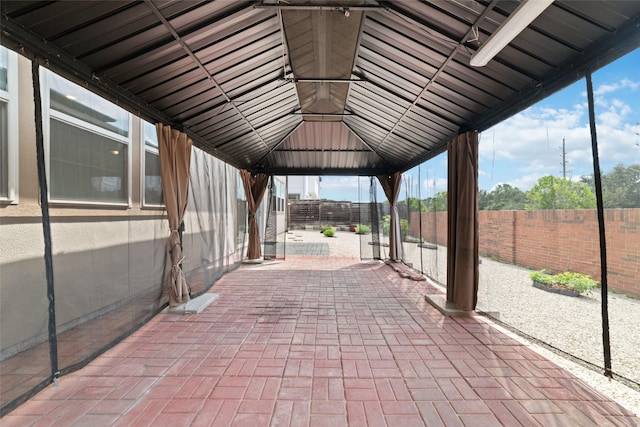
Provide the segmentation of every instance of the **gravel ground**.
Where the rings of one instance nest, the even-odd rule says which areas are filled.
[[[532,287],[528,275],[531,270],[482,258],[480,268],[480,280],[477,309],[493,316],[500,321],[554,347],[598,366],[603,366],[603,348],[601,334],[601,314],[599,290],[588,296],[570,297],[550,293]],[[609,316],[613,372],[640,383],[640,301],[621,295],[609,293]],[[610,397],[628,409],[640,415],[640,392],[617,381],[611,381],[602,374],[516,335],[521,341],[525,341],[541,354],[569,371],[602,393]],[[300,243],[315,243],[324,248],[328,247],[329,255],[359,257],[361,247],[371,256],[370,236],[364,236],[364,244],[355,233],[337,231],[335,238],[327,238],[318,231],[295,230],[287,234],[287,254],[299,254],[301,246],[295,247]],[[446,248],[426,249],[421,252],[416,244],[405,243],[405,260],[443,284],[446,280]],[[386,255],[388,248],[383,248],[381,254]]]
[[[601,309],[601,298],[599,289],[587,296],[569,297],[534,288],[529,277],[530,270],[500,263],[489,259],[483,259],[480,271],[480,279],[478,309],[494,314],[499,320],[551,345],[598,366],[603,366],[603,356]],[[622,295],[610,293],[608,298],[610,331],[612,355],[612,365],[614,372],[640,383],[640,301]]]

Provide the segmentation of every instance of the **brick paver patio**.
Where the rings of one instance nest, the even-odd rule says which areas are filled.
[[[638,418],[480,317],[446,318],[425,303],[423,294],[440,291],[426,283],[401,278],[393,269],[379,262],[362,262],[355,258],[288,256],[285,262],[245,266],[224,276],[212,289],[220,297],[198,315],[160,314],[131,336],[77,372],[60,378],[58,387],[50,386],[0,420],[2,426],[190,426],[423,426],[472,426],[521,425],[570,426],[639,425]]]

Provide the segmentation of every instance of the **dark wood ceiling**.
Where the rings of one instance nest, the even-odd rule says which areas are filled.
[[[279,174],[375,174],[403,171],[441,152],[453,136],[468,129],[482,131],[602,66],[640,46],[640,1],[619,0],[556,1],[484,67],[470,67],[470,57],[519,5],[519,1],[376,1],[372,0],[318,1],[53,1],[1,1],[2,16],[2,43],[27,55],[35,55],[55,71],[119,103],[147,120],[166,122],[189,133],[196,146],[240,168]]]

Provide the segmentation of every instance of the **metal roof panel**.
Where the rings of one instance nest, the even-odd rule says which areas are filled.
[[[433,0],[417,1],[333,0],[327,3],[259,1],[169,1],[51,2],[3,0],[0,4],[3,22],[2,43],[31,55],[36,54],[57,71],[152,121],[162,121],[184,129],[199,147],[238,166],[255,170],[300,173],[311,171],[352,174],[402,171],[441,151],[459,130],[484,129],[578,79],[586,69],[594,70],[639,46],[640,2],[617,0],[557,0],[485,67],[475,68],[468,65],[472,54],[518,6],[518,1]],[[472,26],[478,26],[478,41],[473,38]],[[343,7],[353,8],[346,17]]]

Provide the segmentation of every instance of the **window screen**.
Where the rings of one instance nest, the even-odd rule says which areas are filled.
[[[8,91],[8,56],[6,48],[0,46],[0,91]]]
[[[17,108],[17,54],[0,45],[0,199],[4,201],[17,201],[17,165],[18,161],[17,150],[18,137]]]
[[[143,206],[162,206],[164,203],[162,192],[162,185],[160,171],[160,166],[157,133],[154,125],[143,120],[144,158],[144,191]]]
[[[68,201],[81,201],[114,203],[127,203],[128,178],[127,169],[127,145],[104,136],[86,130],[53,118],[50,121],[50,169],[51,177],[50,194],[52,199]]]
[[[67,201],[128,204],[129,177],[128,164],[129,124],[129,113],[83,88],[68,81],[48,71],[49,93],[49,139],[50,199],[57,201]]]
[[[7,128],[8,124],[7,116],[8,104],[6,101],[0,100],[0,197],[4,198],[8,197],[8,134]]]

